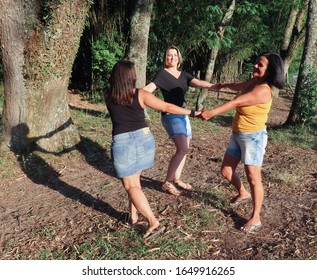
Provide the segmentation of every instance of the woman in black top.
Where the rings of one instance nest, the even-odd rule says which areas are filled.
[[[164,68],[158,72],[150,83],[143,88],[152,93],[155,89],[160,89],[163,95],[165,101],[176,105],[180,107],[186,108],[185,94],[187,93],[189,86],[208,88],[213,88],[213,84],[206,81],[200,80],[185,72],[178,70],[182,62],[181,54],[178,48],[174,46],[169,46],[164,55]],[[170,160],[165,180],[163,184],[163,189],[174,195],[178,196],[182,192],[176,187],[180,187],[187,190],[191,190],[192,186],[188,183],[182,182],[180,178],[185,162],[189,147],[190,139],[192,136],[190,123],[187,116],[174,114],[164,114],[163,112],[161,119],[163,125],[169,136],[173,141],[175,145],[176,151]]]
[[[164,230],[164,228],[159,228],[159,220],[154,216],[147,199],[141,188],[141,183],[140,178],[142,170],[152,167],[154,161],[155,145],[153,136],[145,121],[144,108],[146,106],[159,110],[166,113],[191,115],[192,117],[201,113],[188,110],[165,102],[156,97],[152,94],[142,89],[135,89],[136,79],[136,74],[133,61],[123,60],[116,63],[112,71],[110,79],[110,89],[105,92],[105,101],[113,124],[111,149],[112,157],[117,176],[121,180],[123,185],[129,196],[129,202],[130,220],[131,224],[135,224],[138,220],[138,212],[148,220],[148,230],[144,235],[145,239],[151,237]]]

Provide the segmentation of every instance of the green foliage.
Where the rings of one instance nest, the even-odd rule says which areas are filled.
[[[110,40],[107,36],[103,36],[93,42],[92,47],[92,52],[93,60],[92,64],[94,80],[93,81],[93,86],[94,90],[93,94],[94,98],[98,100],[99,95],[99,100],[103,96],[103,92],[109,85],[108,78],[109,80],[111,70],[114,65],[118,60],[123,58],[124,52],[124,47],[114,40]]]
[[[200,71],[202,75],[202,79],[207,66],[210,49],[219,45],[219,39],[217,33],[217,28],[221,21],[223,16],[231,1],[219,1],[215,0],[211,1],[192,1],[188,0],[182,1],[164,0],[166,1],[156,1],[153,10],[153,18],[151,22],[151,30],[149,40],[149,50],[147,70],[147,77],[152,78],[157,69],[162,67],[162,56],[167,46],[173,44],[178,46],[182,52],[183,60],[183,69],[194,74]],[[231,44],[231,40],[226,38],[223,43],[228,46]],[[174,9],[166,9],[167,6]]]
[[[212,19],[215,17],[213,16],[222,16],[223,14],[223,12],[219,6],[212,6],[208,5],[206,9],[209,18]]]
[[[299,102],[297,104],[297,112],[298,110],[300,116],[299,117],[302,122],[306,124],[311,124],[315,118],[317,114],[317,72],[315,69],[308,67],[307,72],[307,73],[303,78],[301,82],[302,82]]]
[[[291,65],[290,66],[288,71],[289,75],[289,83],[293,86],[295,86],[297,81],[297,77],[298,75],[301,62],[303,50],[304,45],[297,50],[296,55],[292,61]]]
[[[238,14],[241,14],[249,16],[257,16],[261,14],[266,14],[268,11],[267,7],[265,6],[261,3],[256,3],[247,1],[243,1],[243,3],[237,7],[237,10],[236,10]]]

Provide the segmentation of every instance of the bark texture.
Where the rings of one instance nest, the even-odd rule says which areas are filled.
[[[300,10],[296,5],[291,9],[287,24],[285,28],[284,37],[281,48],[281,56],[284,61],[286,78],[288,79],[288,70],[294,58],[299,47],[304,44],[306,31],[305,28],[305,17],[307,13],[308,5],[309,0],[303,0],[303,6]]]
[[[304,50],[303,54],[297,82],[294,96],[291,108],[290,113],[286,122],[287,125],[291,125],[303,123],[305,120],[302,119],[302,115],[300,103],[303,102],[302,94],[306,86],[304,81],[308,79],[310,74],[311,69],[317,72],[317,0],[310,0],[309,3],[307,20],[306,27],[306,33]]]
[[[135,64],[136,71],[137,77],[137,87],[141,87],[145,86],[146,82],[146,69],[147,63],[148,41],[152,11],[155,0],[137,0],[136,4],[131,21],[131,25],[130,30],[131,35],[130,36],[129,57]]]
[[[57,1],[23,0],[12,1],[8,0],[0,0],[0,7],[1,19],[0,23],[1,41],[5,73],[5,101],[3,114],[4,132],[4,143],[11,147],[15,152],[24,152],[28,150],[31,143],[36,143],[40,149],[50,152],[59,152],[72,147],[78,143],[80,139],[79,135],[71,120],[67,97],[67,91],[73,63],[77,52],[85,21],[89,8],[89,2],[85,0],[61,0]]]

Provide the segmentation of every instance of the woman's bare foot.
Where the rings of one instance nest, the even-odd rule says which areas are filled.
[[[149,223],[149,227],[146,232],[143,236],[145,238],[146,238],[152,234],[155,230],[159,228],[160,224],[158,220],[155,218],[151,221],[150,219]]]

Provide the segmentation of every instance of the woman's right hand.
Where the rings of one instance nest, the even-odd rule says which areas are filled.
[[[211,109],[209,110],[203,110],[200,116],[199,117],[203,120],[209,120],[212,116],[213,118],[213,112],[212,112],[213,110]]]

